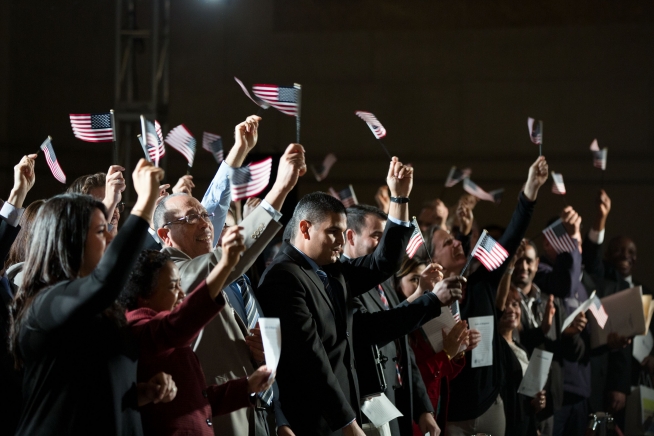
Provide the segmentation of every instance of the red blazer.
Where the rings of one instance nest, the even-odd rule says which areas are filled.
[[[450,361],[444,351],[435,353],[429,342],[425,339],[422,328],[411,333],[409,342],[414,352],[417,365],[419,369],[433,407],[437,414],[437,422],[441,430],[441,434],[445,434],[445,429],[449,396],[449,382],[458,375],[465,365],[465,356],[457,360]],[[441,380],[444,380],[444,388],[445,388],[443,400],[438,408],[441,391]],[[414,422],[414,436],[424,436],[420,431],[417,425]]]
[[[128,324],[139,343],[140,349],[137,377],[138,382],[146,382],[157,373],[162,371],[171,375],[177,387],[178,391],[175,399],[169,403],[149,404],[141,408],[144,435],[184,435],[188,434],[213,436],[212,416],[228,413],[251,405],[246,377],[228,382],[224,384],[207,386],[201,366],[190,346],[203,327],[221,311],[225,304],[225,300],[221,293],[215,301],[211,299],[204,280],[195,290],[188,295],[178,307],[171,311],[156,312],[148,307],[126,312]]]

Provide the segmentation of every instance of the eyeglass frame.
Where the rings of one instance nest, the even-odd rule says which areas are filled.
[[[216,215],[213,213],[204,212],[199,214],[194,213],[174,220],[166,223],[161,227],[165,227],[174,224],[179,224],[183,223],[190,224],[189,222],[189,218],[194,216],[198,218],[198,219],[202,219],[206,222],[211,222],[210,218],[214,217]],[[204,216],[202,215],[206,215],[206,217]]]

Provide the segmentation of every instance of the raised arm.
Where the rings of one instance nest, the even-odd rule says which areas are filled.
[[[602,248],[605,232],[606,222],[611,209],[611,200],[604,190],[600,190],[596,202],[596,215],[592,226],[583,242],[583,247],[582,258],[584,266],[587,272],[595,276],[603,278],[605,273],[604,269],[604,265],[602,261]]]

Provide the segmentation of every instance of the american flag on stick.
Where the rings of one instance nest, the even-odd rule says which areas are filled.
[[[559,195],[564,195],[566,194],[566,190],[562,175],[562,174],[552,171],[551,173],[552,177],[552,193]]]
[[[452,166],[448,175],[445,182],[445,187],[449,188],[454,186],[461,181],[465,179],[470,177],[471,173],[471,168],[466,168],[462,170],[458,170],[456,166]]]
[[[192,168],[197,142],[188,129],[183,123],[170,131],[166,137],[165,142],[169,144],[174,149],[181,153],[185,157],[188,162],[188,166]]]
[[[241,88],[247,97],[264,110],[270,107],[270,104],[269,104],[263,100],[257,97],[252,97],[252,96],[247,89],[241,80],[236,77],[234,77],[234,78],[237,83]]]
[[[603,329],[608,321],[608,315],[605,310],[602,304],[600,299],[595,295],[589,309],[595,318],[599,326]]]
[[[413,258],[417,252],[420,247],[424,244],[424,240],[419,226],[417,222],[416,217],[413,217],[412,222],[414,229],[406,248],[406,252],[409,258]]]
[[[590,149],[593,155],[593,163],[595,167],[605,171],[607,162],[607,156],[608,148],[606,147],[600,150],[596,138],[591,144]]]
[[[337,162],[337,158],[333,153],[329,153],[324,159],[322,165],[317,169],[311,164],[311,168],[317,181],[321,181],[326,178],[332,166]]]
[[[246,167],[242,167],[234,170],[231,179],[231,195],[233,201],[237,201],[255,196],[262,192],[268,185],[270,179],[272,168],[272,156],[266,159],[248,164]]]
[[[154,124],[155,130],[160,143],[164,143],[164,139],[161,126],[159,122],[156,120],[155,119]]]
[[[300,96],[300,92],[298,88],[294,87],[263,84],[254,84],[252,90],[254,95],[276,109],[285,114],[297,117],[299,114]]]
[[[66,176],[63,171],[58,162],[52,145],[52,139],[49,135],[48,138],[41,144],[40,148],[44,153],[47,163],[54,177],[59,181],[64,184],[66,183]]]
[[[508,252],[484,230],[473,250],[470,255],[476,258],[485,266],[487,270],[492,271],[500,267],[508,257]]]
[[[449,308],[454,319],[457,322],[461,321],[461,317],[459,305],[458,301],[454,301],[449,307]]]
[[[386,136],[386,130],[378,120],[372,113],[363,111],[358,111],[354,113],[369,125],[368,126],[371,130],[374,136],[378,139],[380,139]]]
[[[142,139],[145,145],[145,150],[147,150],[147,156],[150,161],[155,163],[155,166],[159,167],[159,162],[165,154],[165,147],[164,142],[159,133],[161,130],[157,122],[153,123],[151,121],[147,120],[141,114]]]
[[[112,142],[116,140],[115,136],[112,112],[106,113],[82,114],[70,114],[70,120],[73,132],[77,138],[87,142]]]
[[[543,234],[544,236],[555,251],[559,254],[566,252],[574,252],[577,248],[577,244],[570,236],[565,228],[561,219],[559,219],[543,230]]]
[[[463,189],[470,194],[482,200],[490,201],[496,203],[500,201],[503,193],[503,189],[493,191],[490,193],[485,191],[472,181],[468,177],[463,180]]]
[[[354,191],[352,185],[348,185],[348,187],[338,192],[338,197],[346,208],[356,205],[358,202]]]
[[[218,163],[222,162],[224,158],[223,151],[223,146],[221,136],[207,132],[203,132],[203,149],[213,154],[214,158]]]
[[[543,137],[543,122],[540,120],[536,120],[532,118],[528,118],[528,127],[530,135],[530,138],[533,143],[538,145],[542,145]]]

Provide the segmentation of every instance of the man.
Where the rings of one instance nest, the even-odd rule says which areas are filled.
[[[227,280],[232,284],[223,290],[232,310],[223,310],[204,330],[195,350],[209,384],[241,377],[244,371],[250,375],[263,359],[260,334],[255,327],[260,311],[244,273],[252,264],[282,225],[277,222],[281,216],[280,210],[287,195],[294,187],[299,177],[305,173],[304,150],[300,144],[291,144],[281,158],[275,183],[260,205],[241,224],[247,250]],[[238,125],[235,132],[236,142],[215,178],[207,195],[212,196],[213,218],[202,203],[192,197],[181,193],[168,196],[162,199],[155,212],[153,221],[159,237],[165,246],[163,250],[168,253],[179,268],[183,290],[191,292],[203,281],[222,256],[220,247],[212,249],[225,220],[231,198],[229,178],[234,168],[242,164],[247,154],[256,144],[259,117],[250,117],[245,122]],[[257,409],[242,409],[230,414],[214,418],[208,425],[213,425],[215,434],[226,435],[268,435],[275,431],[268,429],[267,416],[270,405],[270,392],[266,391],[263,395],[259,395]],[[276,425],[286,427],[279,432],[289,431],[277,402],[274,406]]]
[[[373,359],[373,347],[378,346],[381,354],[386,360],[383,371],[387,387],[384,393],[404,416],[389,421],[392,436],[413,435],[413,420],[419,425],[422,434],[435,434],[438,427],[434,418],[434,411],[411,349],[408,345],[407,333],[440,314],[441,302],[435,293],[431,292],[420,297],[412,303],[400,303],[390,279],[356,298],[354,318],[354,349],[362,397],[376,392],[365,392],[365,386],[379,386],[379,380]],[[345,247],[343,256],[348,260],[371,254],[377,247],[383,234],[387,219],[387,215],[377,208],[365,205],[357,205],[347,209],[347,229],[345,235]],[[392,341],[379,341],[380,331],[387,331],[397,337]],[[389,317],[371,322],[369,314],[397,315],[397,318]],[[431,265],[429,269],[433,270],[436,276],[435,280],[441,280],[440,266]]]
[[[341,202],[327,194],[319,192],[308,194],[300,200],[288,225],[290,240],[285,241],[280,251],[263,275],[257,295],[266,315],[281,318],[283,345],[277,375],[284,412],[294,432],[302,436],[337,434],[362,435],[358,385],[352,346],[352,318],[354,298],[390,277],[399,266],[412,230],[409,222],[408,203],[413,181],[413,169],[405,166],[395,156],[390,164],[387,180],[391,193],[389,220],[378,247],[373,254],[344,262],[338,261],[344,242],[343,234],[346,229],[346,211]]]

